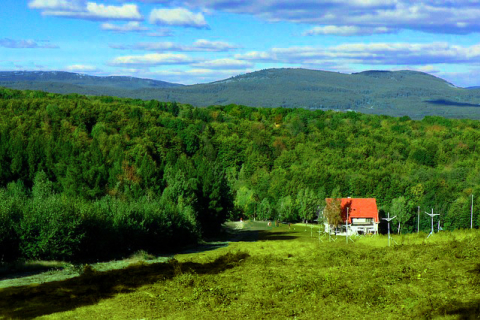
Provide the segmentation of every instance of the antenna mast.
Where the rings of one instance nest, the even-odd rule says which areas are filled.
[[[388,211],[388,217],[386,218],[382,218],[382,220],[384,220],[388,221],[388,245],[390,248],[390,221],[396,218],[396,216],[395,216],[391,218],[390,219],[389,213]]]
[[[433,220],[434,216],[436,216],[440,214],[435,214],[433,213],[433,209],[432,207],[432,212],[431,214],[426,212],[425,213],[430,216],[431,216],[431,231],[429,235],[428,234],[427,239],[434,233]]]
[[[472,196],[471,211],[471,229],[473,229],[473,194],[472,192]]]

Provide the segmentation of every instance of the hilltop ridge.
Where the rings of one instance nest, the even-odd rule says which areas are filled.
[[[59,83],[90,87],[95,86],[132,89],[145,88],[163,88],[181,86],[181,84],[171,83],[163,81],[125,76],[95,76],[79,73],[60,71],[0,71],[0,82],[28,82],[55,83]]]
[[[350,74],[336,72],[294,68],[280,68],[256,71],[205,84],[181,85],[162,81],[129,77],[99,77],[63,72],[0,72],[0,86],[18,89],[42,90],[59,93],[77,93],[91,95],[105,95],[143,99],[147,100],[174,101],[201,107],[212,105],[240,104],[255,107],[280,107],[317,109],[350,110],[367,113],[420,118],[430,115],[458,118],[471,118],[480,119],[480,90],[460,88],[440,78],[423,72],[406,70],[394,71],[371,70]]]

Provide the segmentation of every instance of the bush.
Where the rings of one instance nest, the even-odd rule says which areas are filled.
[[[0,190],[0,262],[10,262],[19,258],[20,256],[19,244],[20,240],[16,231],[18,223],[21,217],[21,207],[22,203],[15,200],[20,200],[8,196],[5,190]]]
[[[58,195],[52,195],[46,198],[30,200],[24,210],[23,218],[20,222],[20,248],[23,257],[30,259],[66,259],[76,255],[79,252],[80,244],[84,236],[81,226],[82,221],[75,204]]]
[[[47,175],[42,171],[36,174],[30,198],[27,197],[24,187],[21,183],[11,183],[6,190],[0,190],[0,261],[12,261],[19,258],[28,259],[82,260],[93,259],[109,259],[141,250],[152,252],[166,251],[197,241],[200,235],[197,223],[197,213],[192,206],[186,204],[182,201],[176,203],[167,199],[152,199],[142,198],[126,201],[108,196],[93,201],[53,193],[52,182],[48,180]]]

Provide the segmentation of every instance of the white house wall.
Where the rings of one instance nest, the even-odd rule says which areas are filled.
[[[372,224],[353,225],[349,224],[348,227],[348,234],[351,235],[357,234],[357,235],[362,233],[365,234],[377,234],[378,232],[378,223],[373,222]],[[339,224],[337,228],[336,227],[337,230],[336,235],[341,235],[345,236],[346,234],[344,230],[345,228],[345,224]],[[329,232],[330,230],[330,234],[335,234],[335,228],[327,223],[325,223],[325,232]]]

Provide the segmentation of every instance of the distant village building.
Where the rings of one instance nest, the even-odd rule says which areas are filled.
[[[347,231],[346,227],[347,223],[347,212],[348,214],[348,235],[359,234],[377,234],[378,232],[379,219],[377,206],[375,198],[341,198],[335,200],[340,202],[340,213],[342,222],[338,224],[336,228],[325,220],[325,231],[332,234],[345,235]],[[334,199],[327,198],[326,202],[328,206]]]

